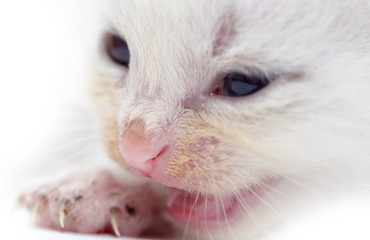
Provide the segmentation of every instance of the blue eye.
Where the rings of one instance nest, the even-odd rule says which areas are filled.
[[[224,95],[234,97],[240,97],[248,95],[253,93],[261,89],[270,83],[266,76],[257,74],[247,75],[241,73],[235,72],[232,73],[228,74],[223,80],[223,85],[221,90],[221,94]]]
[[[108,54],[113,61],[120,65],[122,65],[128,67],[130,62],[130,54],[129,49],[127,44],[123,39],[116,35],[112,34],[108,36],[107,46],[107,50]]]

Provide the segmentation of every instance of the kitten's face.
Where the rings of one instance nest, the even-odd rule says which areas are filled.
[[[369,127],[365,125],[369,117],[369,108],[366,103],[369,99],[370,73],[369,66],[370,36],[369,5],[364,1],[298,1],[292,0],[278,1],[220,1],[118,1],[112,14],[112,32],[126,41],[130,55],[128,66],[113,62],[103,52],[93,92],[98,104],[104,128],[104,137],[112,157],[118,162],[167,186],[195,193],[189,198],[193,206],[187,213],[179,213],[174,205],[187,202],[181,191],[173,190],[170,209],[177,220],[216,223],[232,222],[243,214],[235,214],[235,209],[240,208],[246,213],[267,203],[260,198],[282,198],[269,190],[285,187],[288,182],[333,181],[339,176],[348,179],[358,166],[364,166],[369,151],[365,145],[370,136]],[[260,81],[267,79],[270,83],[250,94],[231,94],[224,85],[230,73],[238,73],[245,77]],[[236,92],[243,91],[243,87],[233,85]],[[195,213],[193,209],[201,210],[203,214]],[[203,210],[207,204],[210,210]],[[352,165],[347,161],[358,162]]]

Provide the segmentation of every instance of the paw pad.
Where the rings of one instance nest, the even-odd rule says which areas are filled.
[[[143,185],[125,186],[117,181],[111,174],[105,171],[100,172],[95,173],[72,175],[65,179],[36,188],[23,194],[20,198],[20,203],[31,211],[34,223],[38,226],[63,231],[96,234],[105,233],[114,234],[117,236],[140,236],[150,234],[151,230],[160,228],[164,226],[168,229],[169,225],[164,216],[163,205],[148,184]]]

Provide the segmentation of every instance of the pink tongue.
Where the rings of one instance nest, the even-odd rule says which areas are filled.
[[[170,188],[168,191],[167,204],[167,209],[170,214],[177,220],[181,222],[193,224],[212,223],[223,222],[233,214],[233,207],[235,206],[236,202],[234,198],[226,197],[219,197],[198,195],[184,192],[184,191],[178,189]]]

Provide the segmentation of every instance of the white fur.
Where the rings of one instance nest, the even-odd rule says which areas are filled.
[[[103,35],[105,31],[114,31],[124,37],[130,49],[131,57],[129,70],[112,64],[102,50],[95,58],[97,70],[95,86],[100,86],[96,82],[121,83],[123,88],[115,89],[115,105],[104,99],[96,99],[99,112],[105,114],[119,109],[114,119],[119,127],[118,137],[132,120],[139,118],[145,122],[146,132],[160,135],[164,132],[175,149],[181,148],[183,139],[176,136],[189,136],[193,131],[221,140],[221,147],[209,157],[220,155],[229,163],[228,174],[222,175],[223,182],[213,181],[214,185],[208,188],[190,185],[189,189],[204,193],[221,191],[247,188],[265,177],[282,177],[282,181],[275,185],[252,212],[246,212],[244,221],[218,230],[206,231],[199,230],[201,239],[242,239],[258,237],[269,240],[277,232],[270,229],[277,224],[290,225],[302,211],[330,205],[338,196],[353,195],[357,192],[368,192],[370,185],[370,149],[368,145],[370,140],[370,93],[370,2],[366,0],[286,0],[180,1],[121,1],[108,1],[107,24],[98,26],[97,35]],[[229,98],[208,95],[212,89],[221,83],[222,75],[235,71],[247,72],[255,70],[278,76],[268,87],[252,95],[241,98]],[[225,131],[216,132],[201,131],[192,121],[199,112],[204,115],[209,126],[225,126]],[[206,157],[197,161],[204,164],[208,162]],[[179,185],[183,186],[187,183],[185,178]],[[215,45],[215,38],[220,44]]]
[[[203,111],[218,123],[227,123],[238,141],[225,139],[223,152],[232,149],[231,162],[240,167],[228,170],[231,176],[222,176],[232,182],[227,187],[252,184],[260,175],[283,176],[284,180],[276,188],[288,195],[304,199],[316,192],[321,197],[340,191],[361,191],[369,188],[370,150],[368,143],[370,137],[369,112],[370,62],[370,14],[369,1],[317,1],[292,0],[276,1],[216,1],[120,1],[112,4],[111,27],[126,39],[130,49],[131,61],[129,69],[111,70],[116,72],[111,78],[106,72],[106,78],[123,82],[118,120],[121,132],[130,121],[139,118],[145,121],[146,132],[161,134],[165,130],[170,134],[186,131],[188,112],[183,109],[189,108],[193,111]],[[251,68],[279,76],[268,87],[253,95],[236,99],[215,97],[207,95],[219,80],[219,74],[235,71],[249,72]],[[281,219],[283,215],[289,215],[287,205],[295,205],[288,199],[275,191],[266,195],[266,204],[254,213],[262,226],[272,214],[274,218]],[[240,224],[242,231],[232,230],[238,236],[248,236],[254,221],[249,218],[245,223]],[[215,50],[214,42],[218,37],[221,44],[216,55],[211,53]],[[225,26],[225,30],[217,37],[220,26]],[[183,139],[170,138],[174,145]],[[198,191],[207,192],[200,187]],[[216,238],[217,233],[210,233]]]

